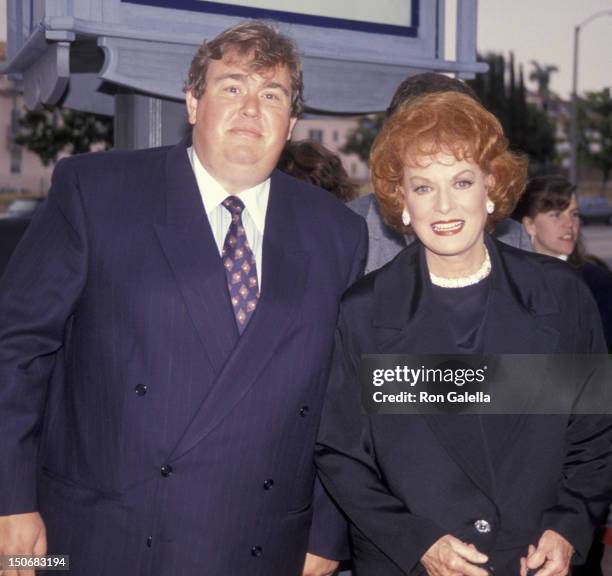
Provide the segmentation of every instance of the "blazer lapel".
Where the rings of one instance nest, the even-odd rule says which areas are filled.
[[[176,278],[191,318],[202,342],[204,350],[216,374],[220,372],[226,360],[238,341],[238,333],[227,288],[226,274],[204,209],[197,183],[186,152],[189,141],[185,139],[169,151],[166,162],[166,204],[155,225],[155,229],[163,250]]]
[[[551,390],[550,377],[551,372],[549,364],[552,360],[546,356],[555,353],[560,335],[556,325],[559,318],[559,308],[544,288],[546,280],[541,277],[542,272],[529,261],[516,255],[516,251],[488,237],[487,244],[492,262],[492,289],[488,321],[486,327],[485,340],[488,344],[487,354],[506,355],[502,362],[505,367],[513,362],[507,355],[540,355],[530,363],[531,374],[528,381],[523,382],[519,392],[514,389],[513,396],[518,397],[521,404],[512,406],[512,410],[508,413],[494,416],[505,421],[503,427],[497,426],[498,430],[505,430],[505,435],[497,443],[501,453],[515,440],[529,415],[530,404],[545,390]],[[513,279],[521,279],[519,284]]]
[[[448,352],[450,344],[438,328],[443,325],[444,319],[435,320],[437,312],[432,305],[432,290],[428,275],[423,246],[418,241],[404,251],[391,266],[381,272],[375,282],[375,334],[380,354],[393,354],[426,355]],[[492,499],[493,481],[480,419],[472,415],[424,414],[420,415],[425,419],[440,443],[454,461],[479,488]]]
[[[273,361],[276,348],[286,337],[286,332],[294,323],[304,295],[310,256],[301,249],[298,233],[299,225],[297,210],[291,191],[283,189],[283,175],[275,171],[272,177],[263,244],[263,267],[261,296],[254,314],[218,377],[210,394],[200,408],[174,452],[175,456],[185,453],[199,442],[216,427],[248,392],[268,362]]]

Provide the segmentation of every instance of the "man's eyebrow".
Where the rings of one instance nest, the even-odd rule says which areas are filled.
[[[267,89],[278,89],[282,91],[286,96],[290,96],[288,89],[282,84],[278,82],[274,81],[270,81],[265,84],[264,88]]]
[[[214,80],[215,83],[218,83],[228,79],[230,79],[238,81],[244,81],[246,80],[248,75],[244,73],[241,73],[236,72],[232,73],[227,73],[217,77]]]

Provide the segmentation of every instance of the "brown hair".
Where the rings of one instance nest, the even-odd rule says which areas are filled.
[[[564,177],[559,175],[533,177],[528,183],[524,193],[518,203],[512,217],[521,222],[524,217],[532,219],[540,213],[555,211],[563,212],[569,207],[572,197],[576,191],[576,186]],[[568,262],[578,269],[589,262],[608,268],[605,264],[595,257],[587,255],[582,240],[582,235],[579,231],[573,252],[569,255]]]
[[[409,162],[415,162],[418,157],[435,155],[441,152],[452,154],[459,160],[467,159],[476,163],[482,171],[493,176],[496,183],[487,195],[495,204],[495,211],[488,217],[487,228],[491,230],[495,222],[505,218],[510,215],[524,189],[527,176],[527,158],[508,151],[508,144],[499,121],[479,103],[469,96],[456,92],[439,92],[421,96],[405,103],[386,121],[373,144],[370,160],[374,189],[379,202],[382,215],[387,224],[403,234],[411,232],[411,228],[403,225],[401,215],[404,208],[404,197],[400,189],[405,167]]]
[[[302,68],[300,57],[295,45],[289,37],[281,33],[271,25],[260,21],[246,21],[224,31],[213,39],[202,44],[192,60],[183,91],[191,91],[195,98],[200,98],[205,91],[207,70],[211,60],[222,60],[225,56],[234,55],[250,58],[250,68],[255,71],[270,69],[280,66],[286,66],[290,72],[291,80],[291,116],[296,117],[300,114],[302,107],[302,95],[303,91]]]
[[[518,203],[513,216],[517,220],[521,221],[523,217],[528,217],[532,219],[539,213],[554,211],[563,211],[567,209],[571,201],[572,196],[575,192],[576,188],[571,182],[564,177],[557,175],[551,176],[542,176],[533,178],[528,182],[524,193]]]
[[[416,74],[407,78],[398,86],[386,111],[386,117],[390,116],[404,103],[426,94],[440,92],[459,92],[471,97],[476,101],[480,102],[479,98],[471,87],[463,81],[435,72],[423,72],[425,73]]]
[[[349,178],[338,155],[335,154],[318,142],[310,140],[304,140],[295,142],[288,142],[285,146],[277,167],[290,175],[318,186],[332,193],[343,202],[347,202],[357,196],[357,186]]]

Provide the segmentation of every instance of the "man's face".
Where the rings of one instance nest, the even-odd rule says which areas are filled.
[[[237,193],[262,182],[270,175],[277,163],[285,143],[290,137],[296,118],[291,118],[291,77],[287,66],[279,66],[272,69],[255,71],[250,68],[250,58],[229,53],[223,60],[211,60],[208,68],[204,93],[198,100],[188,91],[186,101],[189,121],[193,126],[193,142],[198,158],[215,179],[230,193]]]

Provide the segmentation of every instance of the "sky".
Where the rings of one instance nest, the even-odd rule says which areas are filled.
[[[530,61],[535,60],[543,66],[555,64],[560,70],[552,75],[550,88],[566,99],[571,94],[574,27],[599,11],[608,10],[612,13],[612,0],[478,0],[478,49],[482,52],[492,51],[507,54],[513,50],[517,62],[524,64],[526,81],[532,68]],[[581,29],[580,41],[578,93],[612,86],[612,15],[606,15],[591,22]],[[6,0],[0,0],[0,41],[6,38]],[[286,0],[287,7],[291,4],[291,0]],[[449,4],[457,0],[446,0]]]
[[[566,99],[571,94],[572,80],[574,28],[596,12],[608,10],[611,14],[602,16],[581,28],[579,44],[578,94],[588,90],[596,91],[612,85],[612,0],[478,0],[478,33],[477,44],[480,52],[490,51],[508,53],[513,50],[516,61],[524,64],[526,80],[532,68],[530,60],[536,60],[541,66],[554,65],[560,69],[551,76],[550,88]]]

